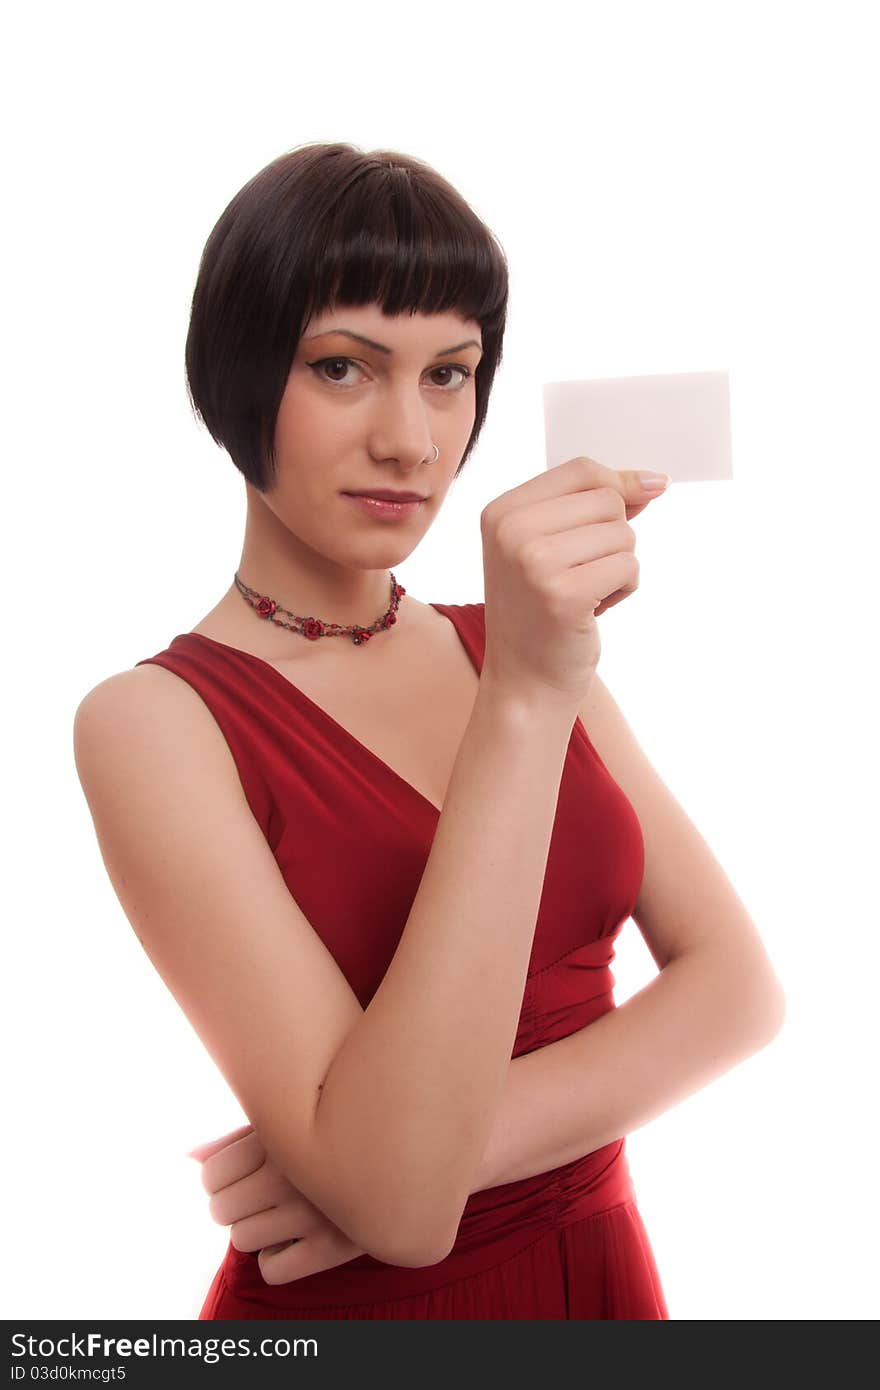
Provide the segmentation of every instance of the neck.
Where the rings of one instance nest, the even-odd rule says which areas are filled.
[[[263,498],[248,486],[248,506],[244,540],[237,570],[241,582],[261,595],[273,599],[278,606],[302,617],[314,617],[325,623],[369,627],[389,608],[391,601],[391,568],[361,568],[336,562],[331,555],[314,550],[282,524]],[[232,582],[229,593],[243,609],[247,601]],[[388,558],[394,563],[399,563],[399,553]],[[333,549],[330,537],[327,549]],[[402,616],[403,601],[397,619]]]

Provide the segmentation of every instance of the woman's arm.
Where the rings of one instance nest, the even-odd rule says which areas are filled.
[[[630,1000],[569,1037],[512,1061],[500,1107],[472,1191],[555,1169],[634,1131],[764,1046],[779,1031],[784,1015],[784,995],[752,921],[707,844],[647,758],[607,687],[597,672],[579,715],[602,761],[637,813],[645,848],[645,869],[633,916],[661,973]]]
[[[74,725],[75,759],[111,881],[138,938],[263,1138],[274,1162],[346,1236],[384,1262],[418,1266],[432,1263],[450,1248],[510,1065],[563,770],[575,714],[573,702],[542,691],[515,691],[493,677],[486,664],[454,767],[423,874],[394,956],[367,1008],[362,1010],[342,970],[294,898],[245,797],[232,755],[210,711],[182,680],[149,666],[121,673],[96,687],[79,706]]]
[[[656,979],[623,1004],[572,1035],[511,1060],[490,1137],[470,1191],[475,1192],[550,1171],[586,1155],[646,1123],[768,1043],[780,1028],[780,996],[771,980],[759,997],[755,965],[727,950],[702,946],[671,959]],[[261,1274],[268,1283],[286,1283],[349,1261],[364,1253],[278,1171],[252,1126],[248,1125],[200,1146],[190,1152],[204,1164],[202,1182],[211,1196],[211,1214],[220,1224],[233,1225],[237,1248],[258,1251]]]
[[[568,1037],[512,1060],[490,1137],[471,1190],[476,1191],[544,1173],[571,1162],[641,1127],[765,1046],[779,1032],[782,1022],[779,995],[772,982],[755,975],[754,958],[720,944],[703,944],[672,958],[653,980],[624,1003]]]

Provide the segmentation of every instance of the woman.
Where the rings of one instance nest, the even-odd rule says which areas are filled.
[[[207,240],[194,293],[185,362],[194,409],[246,478],[247,518],[239,568],[217,606],[162,651],[101,683],[80,703],[74,728],[77,765],[113,888],[145,948],[252,1122],[201,1152],[213,1217],[232,1227],[230,1245],[201,1311],[202,1318],[668,1318],[668,1311],[626,1163],[624,1135],[767,1042],[779,1028],[782,995],[755,930],[711,853],[646,762],[598,674],[597,615],[635,590],[638,572],[630,521],[654,497],[639,477],[576,458],[499,496],[481,514],[486,601],[461,605],[415,601],[393,575],[428,530],[478,438],[502,347],[509,281],[502,249],[462,198],[429,167],[403,155],[336,144],[303,146],[270,163],[235,196]],[[661,969],[657,980],[617,1011],[610,968],[617,931],[634,915]]]

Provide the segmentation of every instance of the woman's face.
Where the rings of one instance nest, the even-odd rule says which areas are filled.
[[[474,373],[483,351],[480,325],[454,314],[385,316],[376,305],[337,308],[312,319],[303,330],[277,417],[275,440],[277,464],[276,481],[262,497],[282,523],[312,549],[340,563],[383,569],[404,559],[415,547],[438,513],[473,430],[476,405]],[[346,493],[361,490],[413,491],[426,499],[407,516],[387,518],[357,504]],[[375,347],[346,335],[346,331],[371,340]],[[441,452],[433,463],[435,443]]]

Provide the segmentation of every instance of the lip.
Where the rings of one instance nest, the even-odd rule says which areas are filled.
[[[413,516],[423,504],[424,499],[420,498],[402,502],[385,499],[366,494],[344,493],[340,495],[348,497],[357,508],[374,519],[390,522],[401,522]]]
[[[412,492],[377,489],[376,490],[350,491],[344,494],[350,496],[360,496],[400,503],[409,502],[419,502],[425,499],[423,495]]]

